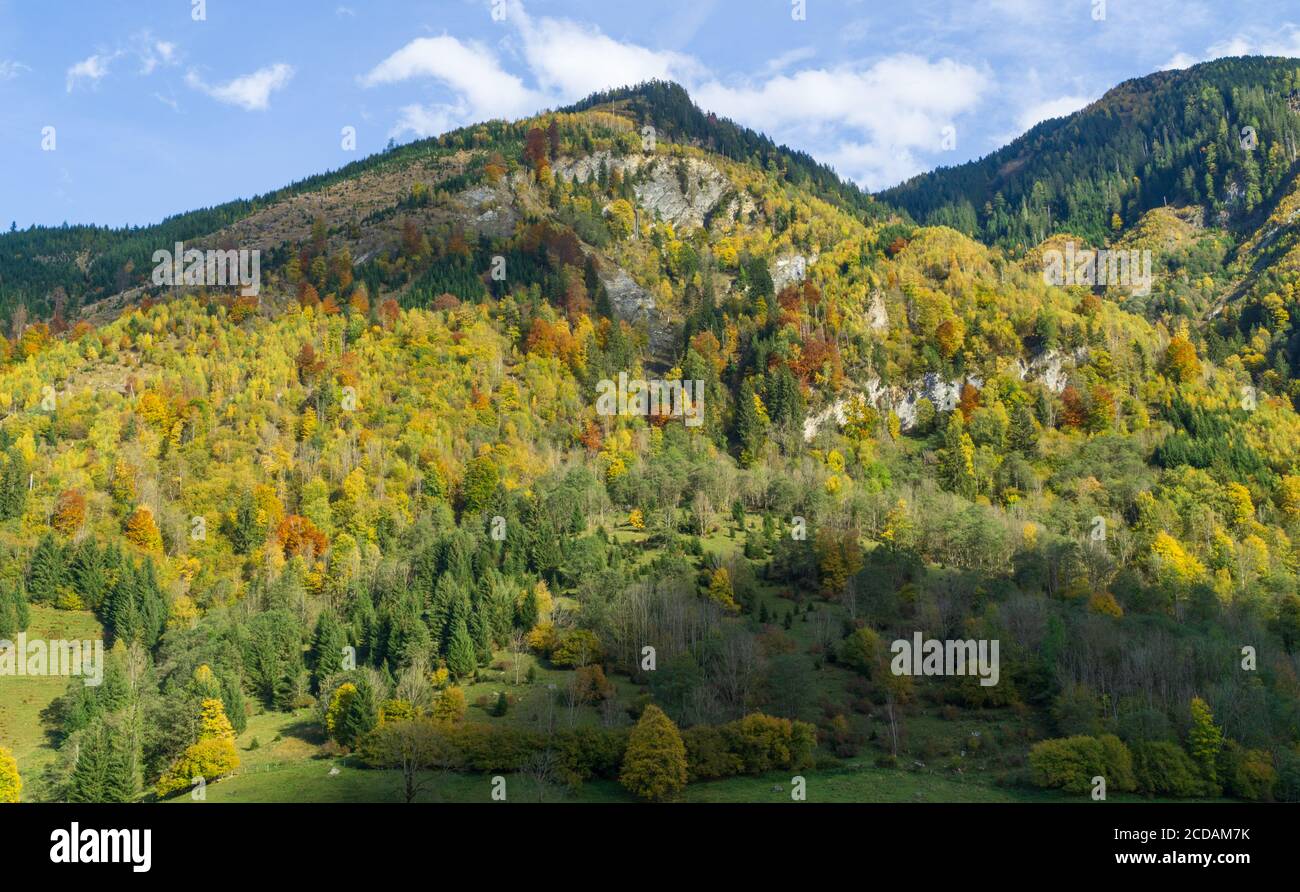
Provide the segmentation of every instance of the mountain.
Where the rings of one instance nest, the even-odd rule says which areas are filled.
[[[879,194],[880,201],[905,210],[918,221],[951,226],[989,242],[1022,251],[1058,231],[1069,231],[1096,244],[1137,221],[1145,211],[1164,206],[1201,206],[1216,225],[1242,225],[1273,202],[1280,187],[1291,180],[1300,148],[1300,65],[1292,58],[1250,57],[1202,63],[1184,70],[1160,72],[1121,83],[1080,112],[1040,123],[1006,146],[977,161],[925,173]]]
[[[75,683],[59,696],[30,687],[0,713],[0,739],[38,700],[49,725],[16,754],[37,798],[87,800],[173,795],[189,776],[226,776],[241,759],[274,765],[296,796],[336,796],[315,758],[349,753],[349,782],[380,798],[410,734],[439,743],[436,767],[526,777],[539,789],[621,779],[629,797],[725,778],[743,798],[771,790],[770,771],[799,772],[865,799],[904,779],[929,794],[1006,798],[1083,796],[1100,773],[1116,795],[1300,799],[1300,713],[1295,695],[1300,643],[1300,426],[1294,381],[1298,196],[1289,170],[1248,209],[1225,202],[1227,177],[1248,175],[1251,158],[1196,152],[1231,84],[1234,108],[1253,107],[1266,156],[1285,150],[1289,120],[1269,102],[1288,77],[1276,61],[1247,58],[1131,82],[1069,119],[1039,125],[996,162],[943,171],[872,199],[808,157],[697,109],[679,87],[652,82],[515,122],[488,121],[393,150],[269,195],[131,230],[37,229],[0,236],[11,336],[0,339],[0,638],[19,628],[58,629],[68,616],[100,626],[110,645],[104,696]],[[1049,281],[1052,259],[1092,248],[1154,254],[1150,281]],[[1001,646],[981,672],[900,673],[892,652],[915,639]],[[185,261],[193,282],[152,258],[183,238],[188,250],[258,252],[256,295]],[[995,186],[1012,205],[1051,194],[987,238],[942,212]],[[650,735],[682,738],[660,788],[645,781],[633,746]],[[1215,189],[1151,198],[1156,183],[1180,182],[1183,162]],[[1140,120],[1159,132],[1161,163],[1136,161]],[[240,775],[212,784],[214,795],[273,795]]]

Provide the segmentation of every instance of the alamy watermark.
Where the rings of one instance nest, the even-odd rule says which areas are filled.
[[[1046,284],[1062,287],[1073,285],[1083,285],[1088,287],[1114,285],[1126,288],[1135,296],[1149,296],[1153,280],[1152,267],[1152,252],[1148,250],[1077,249],[1073,240],[1065,243],[1065,251],[1053,248],[1045,251],[1043,277]]]
[[[103,641],[96,639],[81,641],[28,639],[25,633],[19,632],[16,642],[0,638],[0,677],[15,676],[83,676],[86,687],[97,687],[102,683],[104,670]]]
[[[898,639],[891,644],[891,652],[894,656],[891,662],[891,670],[894,675],[933,676],[953,676],[970,675],[979,677],[981,686],[988,687],[997,685],[1000,676],[998,640],[953,640],[923,639],[922,633],[917,631],[912,640]]]
[[[686,426],[697,427],[703,423],[703,411],[705,382],[701,380],[655,380],[629,379],[626,372],[619,372],[618,382],[603,378],[597,385],[596,411],[604,416],[652,415],[682,417]]]
[[[179,285],[218,287],[239,286],[243,296],[257,296],[260,291],[260,249],[216,250],[185,249],[183,242],[176,242],[174,252],[163,249],[154,252],[152,260],[155,264],[152,277],[153,285],[171,287]]]

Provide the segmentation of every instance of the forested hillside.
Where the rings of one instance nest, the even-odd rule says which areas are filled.
[[[200,776],[227,795],[274,796],[248,768],[291,771],[306,796],[334,765],[369,798],[488,797],[457,779],[499,773],[541,797],[745,798],[801,775],[811,798],[870,798],[901,783],[915,796],[1087,797],[1100,774],[1114,796],[1300,800],[1300,436],[1291,152],[1296,119],[1277,95],[1297,87],[1294,63],[1247,58],[1132,81],[1073,118],[1047,123],[978,165],[927,175],[875,201],[810,159],[699,111],[676,85],[644,84],[518,122],[486,121],[278,192],[130,232],[39,230],[0,236],[12,336],[0,341],[0,635],[94,615],[110,650],[104,685],[71,684],[41,712],[43,737],[16,748],[25,799],[116,801],[179,796]],[[1044,282],[1043,252],[1071,237],[1155,253],[1151,293]],[[261,251],[261,291],[152,284],[152,252],[176,241]],[[1000,642],[1000,678],[918,677],[893,670],[890,642],[915,636]],[[700,425],[677,411],[605,414],[597,396],[618,378],[699,381]],[[31,689],[0,677],[0,745],[13,747]],[[1245,115],[1259,130],[1257,154],[1239,158],[1229,137]]]
[[[1248,57],[1207,62],[1185,70],[1164,71],[1120,84],[1079,113],[1042,122],[1007,146],[975,162],[922,174],[881,194],[882,201],[905,210],[919,221],[952,226],[991,243],[1022,253],[1057,231],[1069,231],[1098,245],[1118,231],[1135,224],[1144,212],[1162,206],[1201,206],[1214,222],[1226,225],[1248,220],[1271,200],[1295,166],[1300,148],[1300,83],[1293,58]]]

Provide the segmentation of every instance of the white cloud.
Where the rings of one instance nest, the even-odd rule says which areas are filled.
[[[0,59],[0,81],[13,79],[19,76],[22,72],[31,70],[30,67],[20,62],[13,60]]]
[[[899,54],[880,60],[866,68],[846,66],[829,69],[808,69],[737,87],[710,81],[697,87],[694,94],[701,106],[768,133],[776,139],[808,146],[810,139],[825,146],[820,153],[843,174],[872,189],[884,187],[925,168],[914,152],[940,152],[946,127],[955,127],[956,118],[975,109],[990,86],[988,77],[978,69],[946,58],[934,62],[911,54]]]
[[[1162,70],[1179,70],[1187,68],[1198,63],[1200,60],[1196,57],[1187,53],[1178,52],[1159,68]]]
[[[1018,135],[1030,129],[1037,124],[1043,121],[1068,115],[1086,106],[1092,101],[1089,97],[1077,95],[1067,95],[1037,103],[1023,110],[1017,117]]]
[[[94,54],[70,67],[66,73],[66,88],[69,93],[81,82],[89,82],[92,86],[108,74],[112,64],[122,53],[118,51],[110,54]]]
[[[815,55],[806,48],[794,48],[775,57],[752,80],[725,83],[694,57],[675,51],[654,49],[612,37],[593,26],[568,20],[530,17],[519,0],[511,0],[505,21],[512,31],[502,44],[522,66],[522,76],[507,70],[492,48],[446,35],[413,39],[359,79],[367,88],[425,78],[436,81],[452,95],[440,103],[404,105],[392,134],[434,135],[485,118],[526,116],[603,90],[660,78],[682,83],[704,109],[722,114],[830,161],[845,175],[872,189],[887,186],[928,167],[922,157],[942,150],[945,130],[978,106],[991,83],[983,70],[949,59],[930,60],[911,53],[888,56],[873,63],[797,69]]]
[[[690,82],[705,75],[707,69],[691,56],[673,51],[654,50],[631,43],[615,40],[594,27],[567,20],[545,18],[534,21],[524,11],[521,5],[515,5],[507,18],[518,27],[522,40],[525,60],[542,87],[564,100],[576,99],[604,89],[634,84],[654,79]]]
[[[277,63],[262,68],[250,74],[238,77],[224,84],[210,85],[204,82],[195,71],[191,70],[186,77],[187,84],[221,102],[238,106],[247,110],[268,110],[271,93],[287,85],[294,73],[293,67],[284,63]]]
[[[530,114],[547,104],[547,97],[526,87],[520,78],[505,71],[489,49],[475,42],[462,42],[451,36],[416,38],[382,61],[360,79],[363,86],[370,87],[423,78],[439,81],[455,95],[454,102],[427,106],[409,105],[401,109],[399,120],[391,132],[394,136],[409,132],[419,137],[436,135],[468,122],[493,118],[514,118]]]
[[[120,44],[111,52],[103,51],[92,55],[66,70],[66,90],[71,93],[78,84],[87,83],[92,87],[109,74],[113,65],[124,56],[134,56],[140,63],[139,74],[145,76],[152,74],[158,67],[174,65],[178,60],[178,48],[174,42],[156,39],[146,30],[133,35],[124,45]]]
[[[399,119],[390,132],[391,137],[410,133],[419,138],[435,136],[456,128],[467,117],[463,107],[410,104],[400,109]]]
[[[1201,55],[1178,52],[1163,65],[1161,69],[1183,69],[1202,62],[1219,58],[1252,55],[1300,57],[1300,28],[1294,25],[1287,24],[1270,30],[1257,29],[1241,32],[1210,45]]]
[[[505,71],[490,50],[476,42],[462,42],[456,38],[444,35],[439,37],[417,38],[385,59],[360,80],[363,85],[369,87],[400,82],[416,78],[430,78],[440,81],[465,100],[469,112],[495,117],[523,115],[535,111],[546,98],[525,87],[520,78]]]
[[[768,61],[764,67],[764,74],[769,75],[776,74],[800,62],[813,58],[817,55],[816,48],[809,46],[804,46],[787,51]]]
[[[177,48],[175,44],[169,41],[155,40],[146,33],[137,37],[135,51],[140,60],[141,66],[141,74],[146,75],[151,74],[156,68],[175,64],[177,60]]]

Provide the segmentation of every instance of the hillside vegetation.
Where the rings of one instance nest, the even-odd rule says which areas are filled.
[[[1164,135],[1137,193],[1112,188],[1087,150],[1067,161],[1043,146],[1084,133],[1109,102],[1036,129],[1004,151],[1030,152],[1015,183],[1056,170],[1072,214],[1015,214],[1015,226],[945,211],[961,181],[942,171],[877,201],[760,136],[702,114],[676,86],[645,84],[520,122],[484,122],[246,203],[76,242],[70,229],[0,235],[7,293],[31,298],[0,347],[0,639],[57,611],[98,620],[111,651],[102,687],[75,680],[43,712],[44,741],[18,747],[24,799],[115,801],[184,795],[196,777],[273,799],[283,781],[251,772],[265,760],[302,779],[334,759],[346,799],[487,798],[496,773],[539,797],[590,782],[591,798],[753,798],[804,777],[810,799],[1088,797],[1099,774],[1113,795],[1300,800],[1300,547],[1300,421],[1296,414],[1293,181],[1265,165],[1245,229],[1217,219],[1224,170],[1205,192],[1175,190],[1189,164],[1196,190],[1211,170],[1188,120],[1217,131],[1229,85],[1257,115],[1263,158],[1284,150],[1292,125],[1266,98],[1295,82],[1274,60],[1232,60],[1117,88]],[[1044,253],[1067,240],[1101,243],[1156,253],[1151,293],[1044,282]],[[182,236],[197,246],[261,250],[261,294],[197,285],[153,286],[149,256]],[[896,674],[889,644],[914,637],[1000,642],[999,681]],[[678,411],[606,415],[597,396],[618,378],[700,381],[698,426]],[[1037,192],[1003,188],[1014,207]],[[32,680],[0,677],[0,695]]]

